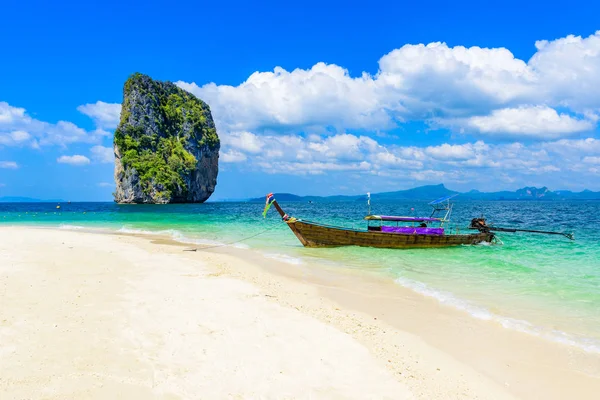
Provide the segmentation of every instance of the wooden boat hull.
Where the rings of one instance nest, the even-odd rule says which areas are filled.
[[[427,248],[446,247],[462,245],[470,245],[492,241],[494,234],[489,232],[480,232],[472,234],[430,235],[422,235],[389,233],[374,231],[364,231],[334,227],[306,221],[291,219],[286,223],[305,247],[322,247],[355,246],[386,248]]]

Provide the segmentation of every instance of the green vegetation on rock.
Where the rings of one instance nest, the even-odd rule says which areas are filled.
[[[115,132],[114,139],[115,148],[121,156],[120,161],[123,168],[123,180],[127,173],[136,173],[145,198],[152,197],[152,202],[169,202],[173,197],[184,198],[189,194],[190,175],[198,166],[198,155],[215,152],[218,154],[220,143],[208,105],[198,98],[169,82],[155,81],[145,75],[136,73],[127,80],[124,86],[124,100],[122,108],[120,123]]]

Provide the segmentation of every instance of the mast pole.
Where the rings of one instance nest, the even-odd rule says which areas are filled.
[[[276,209],[282,218],[283,218],[287,215],[286,214],[279,205],[276,200],[273,200],[272,203],[273,205]]]

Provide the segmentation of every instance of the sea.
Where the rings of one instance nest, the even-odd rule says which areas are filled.
[[[18,225],[56,228],[70,230],[92,230],[151,235],[168,236],[175,240],[204,248],[229,246],[253,252],[289,265],[312,264],[332,268],[349,269],[379,274],[399,285],[427,296],[479,319],[494,321],[506,328],[542,337],[593,353],[600,353],[600,201],[464,201],[456,200],[449,228],[465,231],[471,218],[483,216],[497,226],[575,233],[575,241],[560,236],[526,233],[498,233],[501,243],[488,243],[450,248],[401,250],[351,247],[337,248],[304,248],[272,208],[264,219],[261,213],[265,204],[246,202],[209,202],[202,204],[162,205],[120,205],[112,203],[61,203],[58,209],[56,203],[0,203],[0,226]],[[290,216],[350,228],[364,229],[367,225],[362,219],[368,211],[365,202],[283,202],[279,203]],[[386,201],[371,205],[373,214],[394,215],[429,216],[431,209],[426,202]]]

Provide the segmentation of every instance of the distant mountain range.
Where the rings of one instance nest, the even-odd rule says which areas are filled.
[[[585,190],[581,192],[574,192],[566,190],[551,191],[546,187],[537,188],[535,187],[525,187],[515,191],[481,192],[477,190],[473,190],[463,193],[448,189],[442,184],[437,185],[430,185],[418,187],[412,189],[390,192],[372,193],[370,197],[374,200],[433,200],[450,195],[460,195],[460,200],[489,200],[493,201],[504,200],[542,200],[546,201],[569,200],[600,200],[600,192],[594,192],[589,190]],[[318,201],[322,200],[333,201],[361,201],[366,199],[366,194],[362,195],[348,196],[339,195],[333,196],[302,196],[286,193],[274,193],[275,198],[281,201]],[[251,199],[248,201],[255,202],[261,202],[265,201],[265,197]]]
[[[576,192],[565,190],[552,191],[545,187],[538,188],[534,187],[526,187],[513,191],[485,192],[474,190],[462,193],[448,189],[443,184],[422,186],[406,190],[389,192],[375,193],[370,194],[373,200],[416,200],[431,201],[449,195],[459,194],[459,200],[488,200],[492,201],[505,200],[536,200],[541,201],[580,200],[600,200],[600,193],[587,190]],[[303,202],[314,201],[366,201],[366,194],[360,195],[309,196],[303,196],[287,193],[274,193],[275,198],[281,201],[298,201]],[[53,199],[43,200],[25,197],[0,197],[0,203],[13,202],[66,202],[60,199]],[[265,197],[247,199],[232,199],[220,201],[236,201],[265,202]]]
[[[44,200],[26,197],[6,196],[4,197],[0,197],[0,203],[29,203],[50,202],[50,203],[57,202],[64,202],[64,200],[58,199],[50,199]]]

